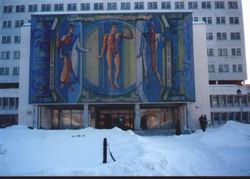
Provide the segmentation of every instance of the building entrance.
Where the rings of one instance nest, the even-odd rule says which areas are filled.
[[[95,107],[96,115],[96,125],[95,123],[96,128],[101,129],[110,129],[116,126],[117,127],[118,127],[125,130],[128,129],[134,129],[134,106],[119,106],[111,105],[109,106],[97,106]]]

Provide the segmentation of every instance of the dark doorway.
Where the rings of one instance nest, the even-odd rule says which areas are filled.
[[[110,129],[114,127],[118,127],[124,130],[130,129],[134,129],[134,106],[132,105],[109,105],[107,106],[95,106],[96,114],[96,128],[101,129]]]

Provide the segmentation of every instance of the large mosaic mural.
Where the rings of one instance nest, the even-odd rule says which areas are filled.
[[[31,43],[30,66],[30,78],[29,103],[82,103],[86,102],[90,103],[159,102],[186,102],[195,100],[194,79],[194,71],[192,25],[192,17],[191,13],[142,13],[138,14],[77,14],[71,15],[33,15],[31,22]]]

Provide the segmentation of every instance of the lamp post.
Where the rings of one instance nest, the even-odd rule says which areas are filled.
[[[242,93],[240,89],[237,90],[237,95],[239,98],[240,114],[240,122],[242,122],[242,98],[241,93]]]

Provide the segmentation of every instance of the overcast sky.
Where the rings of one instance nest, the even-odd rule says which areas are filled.
[[[245,45],[246,51],[247,68],[248,74],[248,80],[245,82],[248,84],[250,84],[250,0],[242,0],[243,6],[243,13],[244,27],[245,37],[245,41],[246,47]]]

